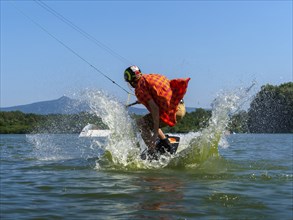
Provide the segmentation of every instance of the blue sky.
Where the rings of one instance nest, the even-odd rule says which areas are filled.
[[[187,106],[209,108],[212,101],[221,90],[229,90],[249,86],[254,79],[259,87],[267,83],[275,85],[292,81],[292,1],[128,1],[45,1],[46,5],[53,9],[99,41],[129,61],[125,62],[93,43],[51,14],[34,1],[15,1],[13,5],[10,1],[1,1],[1,107],[18,105],[59,98],[63,95],[69,96],[87,88],[93,88],[105,90],[123,102],[127,100],[127,94],[93,69],[86,63],[66,49],[22,14],[19,9],[45,28],[50,33],[70,47],[86,60],[123,87],[128,89],[123,79],[123,71],[131,64],[138,65],[144,73],[161,73],[171,78],[192,77],[185,99]]]

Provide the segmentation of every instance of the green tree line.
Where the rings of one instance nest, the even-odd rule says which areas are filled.
[[[39,115],[35,114],[26,114],[22,112],[18,111],[14,111],[10,112],[0,112],[0,134],[16,134],[39,133],[77,133],[81,132],[82,128],[89,123],[95,124],[101,129],[107,129],[107,126],[102,122],[101,118],[95,115],[88,113],[83,112],[78,114],[73,114],[69,115],[61,114]]]
[[[232,116],[229,124],[227,130],[238,133],[293,133],[293,83],[289,82],[279,86],[265,85],[261,89],[255,96],[250,105],[249,111],[240,111]],[[77,114],[68,115],[56,114],[47,115],[27,114],[17,111],[12,112],[0,112],[0,134],[9,134],[13,133],[17,134],[32,133],[77,133],[81,132],[82,128],[89,123],[98,125],[99,129],[107,129],[107,127],[98,116],[84,112]],[[165,132],[174,133],[185,133],[193,131],[198,131],[208,125],[208,122],[211,116],[211,111],[200,108],[187,114],[175,127],[167,127],[163,129]],[[132,118],[143,117],[140,115],[133,115]]]
[[[82,113],[69,115],[61,114],[42,115],[32,114],[26,114],[19,111],[14,111],[10,112],[0,112],[0,134],[15,134],[38,133],[80,133],[83,127],[89,123],[98,125],[99,129],[107,129],[107,126],[102,122],[101,118],[89,113]],[[164,128],[164,132],[181,133],[186,133],[192,131],[197,131],[201,128],[207,125],[209,119],[211,115],[211,111],[209,111],[202,109],[198,109],[195,111],[190,113],[186,113],[186,115],[176,126],[172,127],[168,127]],[[134,119],[143,116],[139,115],[131,115]]]
[[[171,133],[182,133],[195,132],[200,130],[208,125],[208,120],[210,119],[211,115],[211,110],[205,110],[201,108],[199,108],[194,111],[189,113],[187,112],[184,118],[175,125],[177,126],[171,127],[164,127],[163,130],[164,132]]]

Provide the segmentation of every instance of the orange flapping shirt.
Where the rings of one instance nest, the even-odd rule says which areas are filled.
[[[174,126],[176,123],[176,115],[177,107],[180,101],[184,96],[187,90],[188,84],[190,78],[182,79],[176,79],[170,80],[163,75],[155,74],[143,74],[139,80],[135,90],[136,97],[141,104],[145,105],[148,110],[151,111],[150,107],[148,103],[149,100],[153,99],[158,106],[160,110],[159,114],[162,121],[170,126]]]

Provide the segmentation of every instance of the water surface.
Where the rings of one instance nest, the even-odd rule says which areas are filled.
[[[227,136],[228,147],[219,149],[220,157],[213,157],[196,167],[187,167],[137,168],[133,169],[119,168],[98,163],[102,153],[101,146],[106,144],[103,139],[96,143],[86,139],[81,139],[76,135],[1,135],[1,219],[144,219],[148,218],[153,219],[292,219],[292,182],[293,178],[292,165],[292,134],[239,134]]]

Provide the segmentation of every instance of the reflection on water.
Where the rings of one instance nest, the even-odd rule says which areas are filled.
[[[144,201],[138,206],[141,208],[147,210],[182,210],[183,208],[184,207],[178,206],[176,206],[177,202],[183,198],[183,194],[180,190],[180,187],[182,187],[182,183],[179,179],[171,178],[173,179],[158,177],[144,177],[143,180],[147,186],[148,189],[154,193],[158,193],[160,196],[157,201],[150,200]]]

